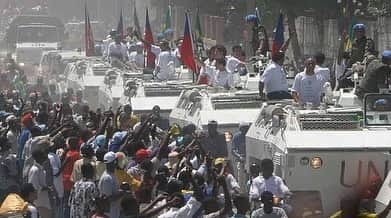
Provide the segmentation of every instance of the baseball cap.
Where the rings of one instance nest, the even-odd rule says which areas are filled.
[[[104,158],[104,163],[111,163],[116,160],[116,154],[113,152],[109,152],[105,154],[103,160]]]
[[[136,153],[135,155],[136,159],[136,160],[141,161],[149,157],[150,152],[148,150],[144,149],[139,149]]]
[[[223,158],[216,158],[214,162],[214,166],[215,165],[223,164],[225,161],[225,159]]]

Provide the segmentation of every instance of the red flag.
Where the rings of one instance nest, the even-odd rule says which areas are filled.
[[[149,19],[148,9],[146,9],[146,20],[144,34],[144,48],[146,52],[146,67],[149,68],[154,68],[155,66],[155,60],[156,56],[151,50],[151,46],[153,43],[153,36],[150,24]]]
[[[87,4],[85,4],[85,48],[86,56],[94,56],[95,52],[95,48],[93,34],[91,27],[89,15],[87,9]]]
[[[194,59],[193,40],[192,41],[191,27],[189,18],[187,12],[185,16],[186,17],[185,22],[185,30],[184,35],[183,42],[180,48],[180,52],[182,61],[187,67],[195,73],[198,74],[197,68]]]

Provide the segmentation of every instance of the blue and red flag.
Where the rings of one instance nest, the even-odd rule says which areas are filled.
[[[119,21],[117,27],[117,33],[120,37],[122,41],[124,38],[124,29],[123,20],[123,16],[122,9],[121,9]]]
[[[198,72],[194,58],[194,55],[193,42],[190,22],[188,14],[186,12],[185,17],[185,28],[183,42],[180,48],[181,59],[183,64],[184,64],[194,73],[198,74]]]
[[[276,28],[276,30],[274,36],[272,47],[272,55],[273,55],[279,51],[283,45],[284,43],[284,28],[283,19],[283,15],[284,14],[280,13]]]
[[[149,68],[153,69],[155,66],[155,61],[156,55],[151,51],[151,47],[153,43],[153,35],[150,24],[149,20],[149,16],[148,9],[146,9],[146,18],[144,34],[144,48],[146,52],[146,67]]]
[[[85,5],[85,48],[86,56],[94,56],[95,52],[95,48],[93,34],[91,27],[89,15],[87,9],[87,2]]]

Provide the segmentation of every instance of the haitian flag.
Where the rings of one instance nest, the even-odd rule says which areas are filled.
[[[191,29],[189,17],[187,13],[185,15],[185,28],[183,42],[180,48],[181,59],[183,64],[184,64],[194,73],[198,74],[198,71],[195,62],[194,57],[193,42]]]
[[[124,33],[123,28],[124,30],[123,25],[124,27],[123,22],[123,17],[122,8],[120,14],[119,22],[117,26],[117,34],[119,35],[121,40],[125,39],[124,38]]]
[[[86,56],[94,56],[95,52],[95,48],[93,34],[91,27],[89,15],[87,9],[87,2],[85,5],[85,48]]]
[[[284,42],[284,30],[283,19],[283,15],[284,14],[280,13],[277,25],[276,30],[273,41],[272,48],[272,55],[276,54],[281,48],[283,46]]]
[[[150,24],[149,19],[148,9],[146,9],[146,20],[144,34],[144,48],[146,52],[146,67],[152,69],[155,67],[155,58],[156,58],[155,54],[151,52],[151,46],[153,43],[153,36]]]

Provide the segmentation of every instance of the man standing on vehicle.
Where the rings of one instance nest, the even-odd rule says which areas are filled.
[[[304,72],[302,72],[296,75],[294,83],[292,88],[294,93],[292,95],[295,101],[303,105],[307,103],[312,103],[313,106],[319,106],[321,99],[321,95],[323,91],[323,87],[325,80],[322,75],[315,73],[315,62],[313,58],[310,58],[305,61],[305,68]]]
[[[264,72],[260,78],[259,87],[260,96],[264,96],[266,93],[267,99],[271,100],[290,99],[292,98],[288,91],[288,85],[285,71],[283,65],[285,57],[285,52],[280,51],[274,54],[272,58],[272,62],[267,66]]]

